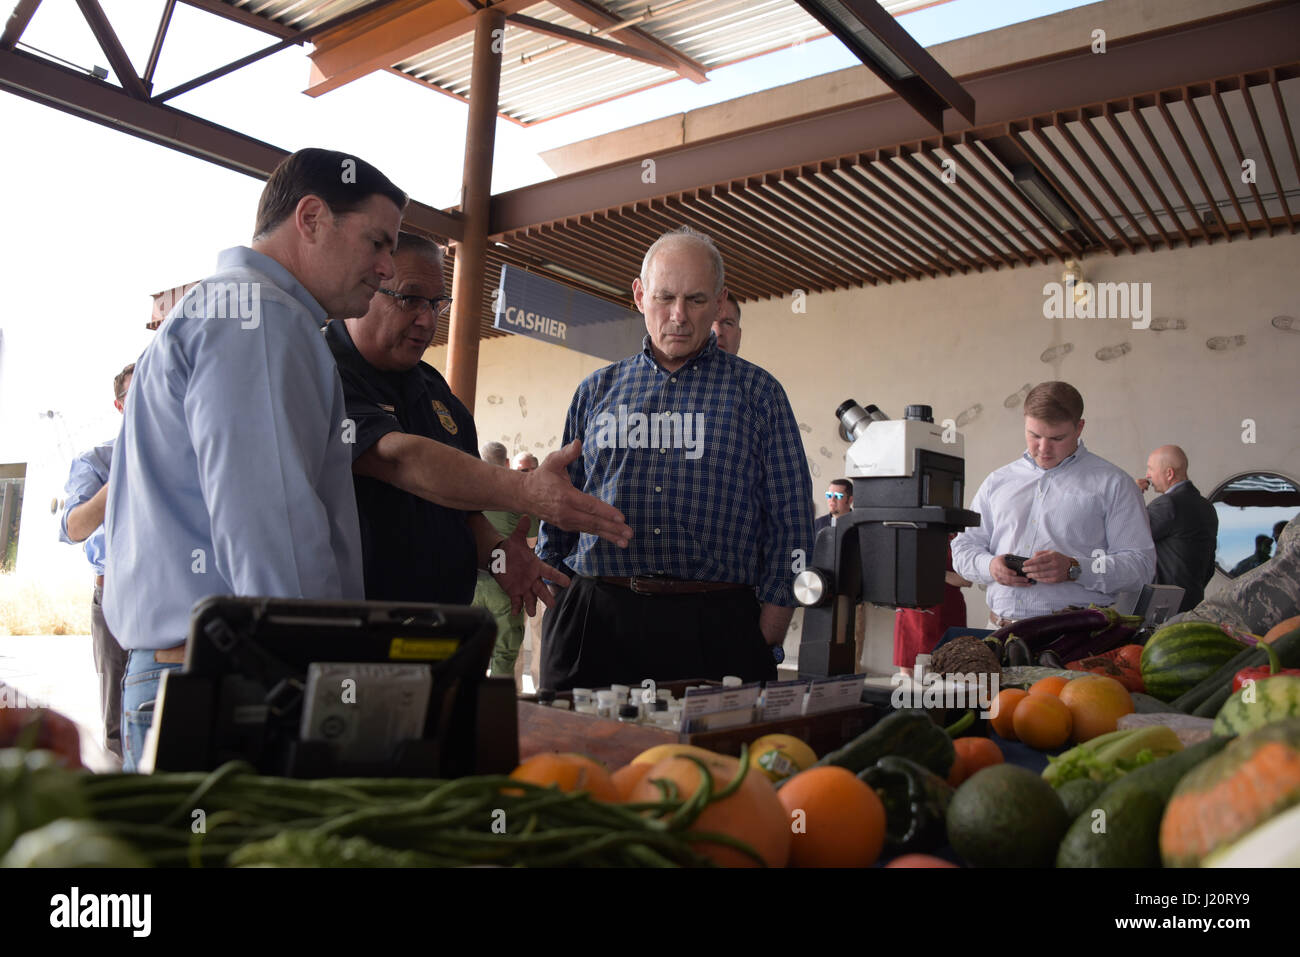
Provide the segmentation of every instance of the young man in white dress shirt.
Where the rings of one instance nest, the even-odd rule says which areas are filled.
[[[1156,554],[1142,497],[1134,481],[1121,469],[1087,450],[1081,441],[1083,400],[1076,388],[1064,382],[1044,382],[1030,391],[1023,406],[1027,450],[1018,460],[993,472],[981,485],[969,507],[981,515],[981,524],[957,536],[952,543],[954,568],[963,578],[988,585],[987,599],[994,626],[1063,609],[1072,605],[1113,605],[1121,593],[1135,591],[1154,580]],[[1009,554],[1027,559],[1020,574],[1005,562]]]

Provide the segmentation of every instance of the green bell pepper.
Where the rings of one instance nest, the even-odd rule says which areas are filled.
[[[899,756],[887,756],[879,759],[875,765],[863,771],[857,776],[876,791],[886,809],[886,847],[897,852],[920,853],[931,851],[941,846],[946,840],[945,818],[954,790],[946,781],[916,762]]]

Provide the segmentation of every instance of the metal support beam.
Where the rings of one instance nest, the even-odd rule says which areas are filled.
[[[762,171],[778,170],[922,139],[933,132],[909,105],[891,95],[806,117],[798,117],[657,153],[655,185],[643,184],[641,156],[494,196],[490,232],[495,236],[529,225],[555,221],[648,198],[675,194],[707,184],[738,180]],[[1296,58],[1294,37],[1300,36],[1300,3],[1246,11],[1156,34],[1110,44],[1103,69],[1098,68],[1097,57],[1090,52],[984,74],[963,84],[979,104],[980,126],[1003,124],[1069,107],[1132,97],[1135,90],[1162,90],[1213,77],[1230,76],[1293,62]]]
[[[142,80],[146,88],[151,91],[154,76],[168,29],[175,9],[176,0],[166,0],[145,70],[142,76]]]
[[[654,51],[647,51],[601,37],[587,34],[535,18],[519,14],[512,14],[506,18],[511,24],[530,31],[619,56],[676,71],[676,65],[667,55]]]
[[[970,123],[975,123],[975,101],[961,85],[874,0],[835,0],[830,4],[815,0],[796,0],[803,9],[820,22],[874,73],[925,118],[929,125],[942,132],[944,128],[943,114],[946,108],[954,109]]]
[[[494,6],[474,14],[475,31],[469,112],[464,160],[461,210],[465,217],[462,237],[456,248],[453,284],[453,306],[449,334],[447,380],[453,392],[472,414],[474,407],[478,366],[479,322],[483,305],[483,283],[486,264],[487,229],[502,60],[498,31],[504,29],[505,13]]]
[[[40,4],[41,0],[20,0],[13,9],[0,36],[0,49],[8,50],[13,48],[20,38],[28,25]]]
[[[15,51],[0,51],[0,89],[217,165],[263,180],[289,152],[175,109],[133,98],[118,88],[31,55]],[[451,240],[461,239],[465,221],[459,213],[447,213],[412,201],[406,209],[406,222],[421,232]]]
[[[242,7],[235,7],[221,0],[183,0],[186,5],[221,17],[281,38],[291,37],[300,31],[270,19],[250,12]]]
[[[659,53],[668,57],[672,63],[671,69],[696,83],[707,82],[707,67],[683,54],[670,45],[660,40],[637,26],[618,26],[623,20],[592,0],[551,0],[552,5],[587,23],[600,28],[614,28],[610,32],[629,45],[650,53]]]
[[[122,86],[130,95],[138,99],[147,98],[148,92],[125,51],[97,0],[77,0],[77,4]]]
[[[154,102],[164,102],[292,46],[311,41],[320,35],[342,27],[349,22],[393,5],[400,0],[373,0],[370,3],[342,14],[333,19],[297,33],[261,50],[252,53],[183,83],[155,97]]]

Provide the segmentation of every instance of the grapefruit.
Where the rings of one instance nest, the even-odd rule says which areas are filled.
[[[709,804],[690,827],[690,831],[727,835],[748,844],[768,867],[784,867],[789,859],[792,835],[784,809],[769,781],[761,775],[746,773],[737,791],[725,798]],[[661,801],[663,796],[655,780],[670,781],[676,785],[679,797],[684,800],[695,794],[703,780],[701,767],[688,757],[672,756],[655,763],[631,790],[628,800],[632,803]],[[751,856],[726,844],[692,841],[692,848],[720,866],[739,867],[760,866]],[[713,779],[715,794],[722,792],[741,770],[738,759],[712,753],[709,758],[700,758]]]
[[[779,782],[811,767],[817,762],[818,757],[808,744],[796,737],[785,734],[771,734],[759,738],[749,746],[749,765],[751,769],[765,776],[774,783]]]
[[[1118,681],[1110,677],[1098,675],[1084,675],[1069,682],[1060,695],[1060,701],[1069,709],[1072,719],[1072,735],[1075,742],[1084,742],[1100,735],[1115,731],[1120,717],[1134,712],[1135,708],[1129,691]]]
[[[593,799],[608,802],[620,802],[622,798],[607,769],[600,763],[586,756],[572,753],[546,753],[531,756],[510,773],[510,778],[544,787],[553,787],[565,792],[588,791]]]

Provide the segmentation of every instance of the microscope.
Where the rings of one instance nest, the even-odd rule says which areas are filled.
[[[844,475],[853,482],[853,509],[817,534],[811,563],[794,578],[794,596],[805,608],[799,656],[800,679],[855,673],[854,648],[855,606],[862,602],[895,607],[926,607],[942,604],[949,535],[980,523],[980,515],[962,508],[964,485],[964,444],[961,434],[935,426],[930,405],[907,405],[903,420],[889,420],[874,404],[863,407],[850,398],[836,409],[841,437],[850,442]]]

